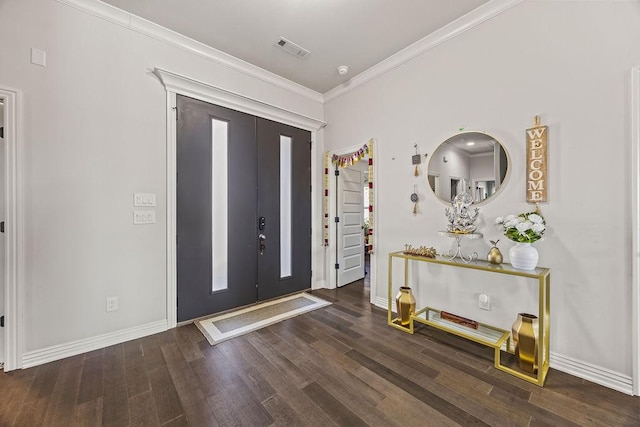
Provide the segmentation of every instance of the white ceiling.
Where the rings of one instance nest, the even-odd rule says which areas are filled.
[[[404,48],[439,29],[483,4],[489,0],[103,0],[104,2],[163,26],[285,78],[321,93],[326,92]],[[281,36],[312,52],[305,59],[299,59],[277,48],[275,44]],[[342,77],[336,69],[342,64],[350,67],[349,73]]]
[[[469,155],[478,155],[482,154],[493,153],[495,145],[497,141],[492,137],[486,134],[474,132],[467,132],[465,133],[457,134],[445,141],[445,142],[466,153]]]

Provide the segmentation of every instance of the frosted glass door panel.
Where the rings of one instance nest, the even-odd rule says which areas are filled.
[[[212,119],[212,212],[212,291],[227,290],[228,284],[228,183],[228,172],[227,168],[228,162],[228,124],[224,121]]]
[[[292,223],[291,200],[291,183],[292,175],[291,177],[292,164],[291,166],[292,141],[290,137],[281,135],[280,138],[280,278],[292,276],[292,264],[291,260],[292,248]]]

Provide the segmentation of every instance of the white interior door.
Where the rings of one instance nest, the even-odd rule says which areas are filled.
[[[337,286],[342,286],[364,278],[364,240],[363,229],[364,177],[363,172],[354,168],[340,169],[340,174],[338,178],[338,215],[339,219],[338,228],[338,281]]]

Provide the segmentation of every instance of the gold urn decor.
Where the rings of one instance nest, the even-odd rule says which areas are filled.
[[[520,369],[531,374],[536,374],[538,370],[538,354],[539,328],[538,317],[527,313],[519,313],[517,318],[512,327],[512,339],[515,345],[515,354],[519,364]]]
[[[412,292],[410,287],[402,286],[396,296],[396,304],[398,320],[402,326],[409,326],[410,322],[410,316],[415,312],[416,302],[415,298]]]

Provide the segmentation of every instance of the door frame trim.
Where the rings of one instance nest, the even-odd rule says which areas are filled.
[[[324,121],[307,116],[246,96],[170,71],[160,68],[156,68],[152,71],[160,80],[167,91],[197,99],[210,103],[289,125],[309,131],[317,131],[327,126]]]
[[[631,169],[632,177],[631,181],[632,205],[632,252],[631,256],[632,260],[632,331],[632,394],[640,395],[640,275],[640,238],[638,234],[640,230],[640,117],[640,66],[631,68],[631,106],[630,110],[631,116]]]
[[[329,221],[329,234],[328,257],[326,277],[327,289],[335,289],[337,286],[334,266],[336,262],[336,247],[337,243],[334,238],[336,230],[336,223],[333,221]],[[372,245],[373,247],[373,252],[370,256],[370,270],[369,274],[370,290],[370,303],[375,304],[376,296],[377,256],[377,242],[378,232],[374,232]],[[379,180],[378,165],[379,162],[374,160],[373,165],[373,170],[374,184],[373,189],[374,195],[373,200],[374,206],[372,214],[374,227],[378,224],[378,211],[377,207]],[[352,153],[362,148],[362,144],[352,146],[331,151],[327,154],[330,160],[335,155],[339,156]],[[329,196],[329,218],[334,218],[337,214],[337,209],[335,197]],[[335,179],[329,179],[328,191],[330,196],[336,194],[336,186]],[[373,138],[373,158],[377,160],[377,139]]]
[[[331,242],[331,235],[336,242],[340,242],[340,244],[336,244],[337,251],[332,254],[336,260],[335,263],[329,265],[340,264],[340,268],[333,270],[332,275],[334,279],[336,288],[344,286],[353,282],[352,280],[343,283],[344,266],[342,264],[345,257],[344,238],[345,234],[344,232],[345,212],[340,210],[340,205],[344,206],[345,202],[344,193],[341,194],[341,190],[345,190],[338,184],[342,184],[345,176],[348,170],[359,173],[361,180],[361,184],[364,184],[364,174],[368,174],[368,156],[358,162],[339,169],[339,176],[333,176],[333,184],[336,185],[336,179],[338,183],[336,190],[333,194],[332,192],[335,205],[335,215],[330,215],[329,218],[337,217],[341,218],[339,222],[330,222],[330,233],[331,233],[331,225],[333,225],[333,234],[329,234]],[[364,206],[364,185],[360,188],[362,199],[360,214],[363,222],[362,214]],[[365,262],[365,255],[363,250],[362,259],[362,263],[363,279],[366,275]],[[361,231],[362,249],[365,250],[364,239],[364,233]],[[366,170],[359,170],[363,164]],[[335,170],[335,164],[333,164],[333,170]],[[361,230],[364,230],[363,224]]]
[[[177,187],[176,183],[177,159],[176,149],[177,137],[177,127],[176,102],[178,94],[296,127],[311,131],[311,183],[317,182],[318,173],[317,158],[318,160],[317,133],[327,125],[323,121],[272,105],[259,100],[244,96],[192,78],[156,67],[153,72],[164,86],[166,91],[167,137],[166,214],[167,218],[166,229],[167,290],[166,295],[167,328],[177,327],[177,252],[176,247],[177,225]],[[317,212],[316,199],[317,190],[312,187],[311,196],[312,269],[316,265],[318,252],[313,249],[320,246],[320,237],[313,231],[320,218]]]
[[[0,88],[0,99],[4,101],[5,155],[6,181],[5,206],[5,329],[5,351],[4,370],[9,371],[22,368],[24,329],[23,321],[24,303],[24,287],[22,282],[24,275],[24,262],[22,238],[23,231],[22,162],[23,157],[22,136],[22,93],[18,90],[6,88]]]

